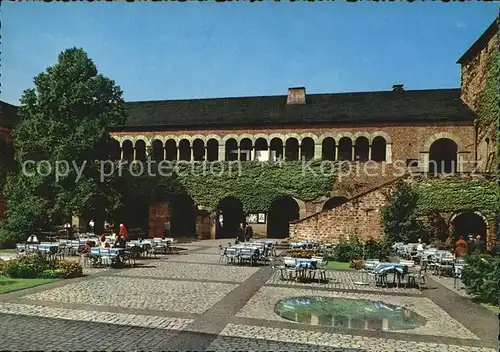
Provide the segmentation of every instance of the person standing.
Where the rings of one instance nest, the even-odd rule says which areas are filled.
[[[241,242],[245,241],[245,228],[244,223],[241,223],[237,230],[237,239],[240,243]]]
[[[476,238],[476,243],[475,241],[476,246],[475,251],[479,253],[483,253],[484,252],[486,248],[485,247],[485,242],[482,240],[480,235],[477,235]]]
[[[119,233],[118,235],[123,238],[124,241],[128,241],[127,240],[128,235],[127,230],[123,223],[121,223],[120,226]]]
[[[468,249],[468,253],[471,254],[475,251],[476,245],[474,240],[472,234],[469,234],[468,237],[467,245]]]
[[[455,249],[455,253],[456,257],[460,257],[466,254],[468,250],[467,243],[464,239],[463,236],[460,236],[458,241],[456,242]]]
[[[164,223],[164,237],[169,237],[170,235],[171,227],[170,222],[167,218]]]
[[[95,224],[94,220],[91,220],[89,223],[89,228],[91,233],[94,233],[94,228]]]
[[[245,242],[249,242],[250,240],[253,236],[253,229],[249,224],[245,222],[244,225],[244,232]]]

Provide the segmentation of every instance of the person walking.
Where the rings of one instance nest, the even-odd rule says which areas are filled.
[[[244,225],[244,232],[245,242],[249,242],[250,240],[253,236],[253,229],[249,224],[245,222]]]
[[[245,240],[245,228],[244,223],[241,223],[237,230],[237,241],[240,242],[246,241]]]

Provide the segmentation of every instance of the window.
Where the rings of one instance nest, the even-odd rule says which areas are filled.
[[[419,164],[419,163],[418,159],[407,159],[406,162],[407,167],[412,168],[417,168]]]

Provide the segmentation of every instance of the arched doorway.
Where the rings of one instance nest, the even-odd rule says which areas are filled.
[[[245,221],[242,202],[238,199],[232,196],[228,196],[220,201],[217,208],[216,229],[216,238],[233,238],[233,239],[237,237],[237,230],[241,223]]]
[[[441,138],[432,143],[430,147],[429,154],[429,172],[434,173],[453,173],[457,171],[457,157],[458,147],[456,143],[452,140],[447,138]]]
[[[115,161],[116,161],[120,160],[121,156],[121,151],[120,144],[116,139],[112,138],[110,138],[109,143],[109,154],[110,160]],[[2,147],[0,145],[0,156],[1,154],[1,149]]]
[[[268,213],[267,226],[267,238],[285,238],[289,237],[289,224],[291,221],[299,219],[299,206],[293,198],[288,196],[284,196],[277,199],[272,203]]]
[[[340,196],[336,196],[338,197],[333,197],[327,200],[324,204],[322,209],[325,210],[332,209],[343,204],[348,201],[348,198]]]
[[[486,242],[487,225],[483,217],[473,212],[464,212],[466,213],[461,213],[454,216],[449,220],[453,228],[455,238],[462,236],[467,240],[468,235],[472,234],[474,238],[478,235],[480,235],[482,240]]]
[[[175,197],[170,201],[171,211],[171,221],[170,219],[171,232],[173,236],[186,237],[196,237],[196,207],[193,201],[189,195],[183,194]]]

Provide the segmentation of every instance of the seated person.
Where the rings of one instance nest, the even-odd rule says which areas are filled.
[[[101,245],[99,246],[102,248],[109,248],[110,246],[108,242],[107,243],[106,238],[103,234],[100,238]]]
[[[116,236],[113,246],[113,247],[118,248],[125,248],[125,242],[122,236]]]
[[[38,239],[36,235],[32,234],[32,235],[28,237],[27,242],[27,243],[31,244],[35,244],[38,243]]]

